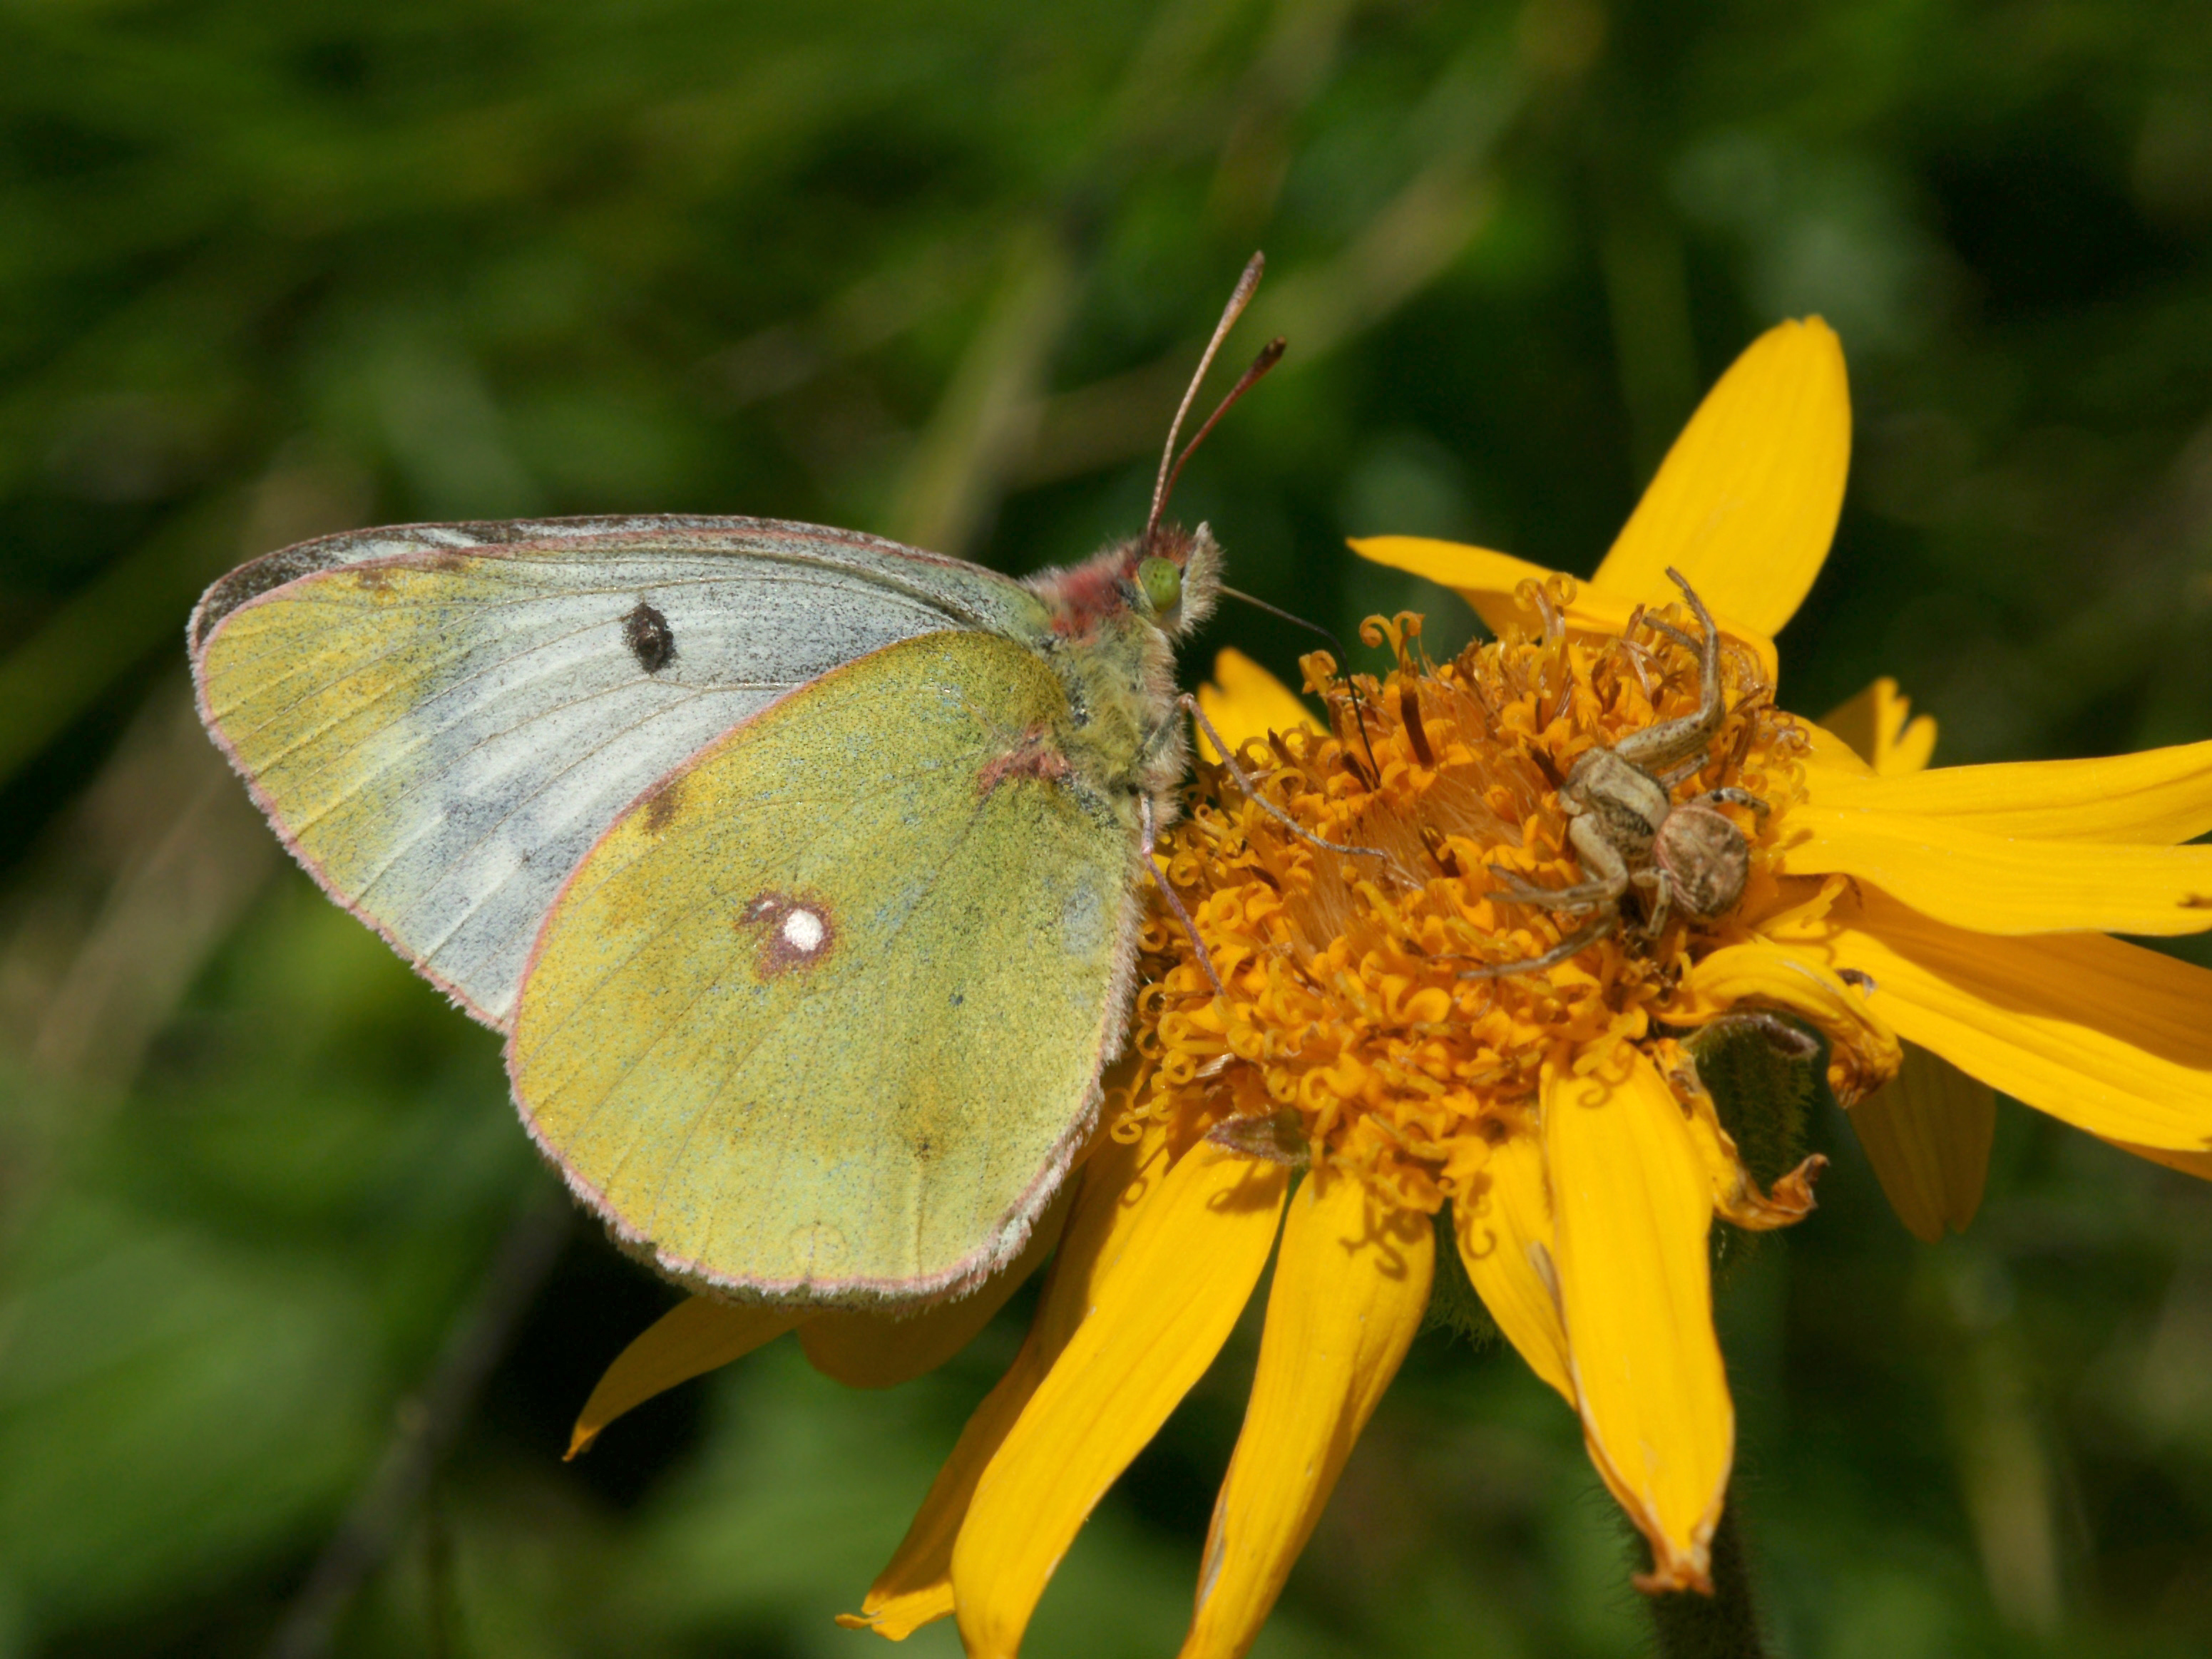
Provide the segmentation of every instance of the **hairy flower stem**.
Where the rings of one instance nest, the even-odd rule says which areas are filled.
[[[1666,1659],[1765,1659],[1767,1650],[1761,1638],[1733,1496],[1725,1506],[1711,1542],[1711,1596],[1691,1591],[1667,1593],[1647,1598],[1658,1634],[1657,1651]]]

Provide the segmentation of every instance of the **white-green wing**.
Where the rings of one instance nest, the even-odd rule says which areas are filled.
[[[505,1030],[539,923],[566,876],[632,801],[719,735],[832,667],[916,635],[978,629],[1028,638],[1039,628],[1037,600],[995,573],[851,532],[753,519],[634,518],[399,527],[326,538],[256,560],[213,585],[192,616],[190,638],[203,717],[288,845],[322,884],[475,1015]]]

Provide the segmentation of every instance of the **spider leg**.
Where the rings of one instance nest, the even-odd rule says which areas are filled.
[[[1723,723],[1727,712],[1720,679],[1720,642],[1718,631],[1708,610],[1686,580],[1670,566],[1666,574],[1680,587],[1705,632],[1702,641],[1692,641],[1680,630],[1649,617],[1646,624],[1668,634],[1701,653],[1700,704],[1695,712],[1633,733],[1613,746],[1613,751],[1623,759],[1651,770],[1666,767],[1698,749],[1707,747]]]
[[[1711,791],[1700,799],[1707,802],[1733,804],[1746,807],[1761,817],[1767,816],[1771,809],[1767,802],[1747,791],[1737,787],[1729,787]]]
[[[1565,889],[1549,889],[1530,884],[1515,872],[1497,866],[1484,866],[1504,890],[1497,896],[1507,901],[1547,910],[1588,909],[1615,901],[1620,895],[1608,881],[1586,882]]]
[[[1658,777],[1657,781],[1664,787],[1670,791],[1701,769],[1709,763],[1710,752],[1708,749],[1701,748],[1681,764]]]
[[[1485,866],[1509,889],[1503,896],[1510,901],[1553,910],[1584,909],[1616,903],[1628,888],[1632,877],[1620,851],[1606,840],[1602,828],[1593,815],[1572,816],[1568,836],[1586,872],[1596,871],[1596,878],[1568,888],[1554,890],[1535,886],[1512,871]]]
[[[1671,909],[1673,881],[1668,872],[1662,868],[1656,867],[1637,873],[1639,884],[1647,888],[1650,893],[1647,915],[1639,930],[1641,936],[1647,939],[1656,939],[1664,930]]]
[[[1510,963],[1491,964],[1462,972],[1457,977],[1463,980],[1486,979],[1542,970],[1564,963],[1583,950],[1605,938],[1614,928],[1619,917],[1609,914],[1564,939],[1553,948],[1536,957]]]

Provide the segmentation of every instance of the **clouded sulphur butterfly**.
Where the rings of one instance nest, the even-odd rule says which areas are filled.
[[[1206,616],[1220,582],[1213,538],[1160,523],[1165,463],[1147,531],[1079,566],[1024,580],[854,532],[759,520],[654,517],[416,526],[330,536],[250,562],[210,586],[189,625],[201,715],[291,851],[323,886],[471,1014],[503,1033],[515,1102],[538,1144],[622,1242],[686,1283],[750,1298],[863,1306],[920,1303],[967,1289],[1016,1255],[1093,1127],[1100,1072],[1122,1039],[1151,830],[1171,816],[1188,751],[1174,693],[1172,641]],[[1259,276],[1256,257],[1213,338],[1216,347]]]

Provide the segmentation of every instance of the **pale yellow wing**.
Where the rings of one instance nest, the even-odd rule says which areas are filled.
[[[1135,917],[1135,805],[1085,790],[1053,740],[1067,706],[1060,684],[1033,652],[995,635],[947,632],[896,644],[822,677],[735,730],[627,813],[586,858],[552,907],[525,979],[509,1048],[509,1070],[526,1120],[574,1187],[627,1240],[677,1276],[764,1298],[854,1304],[921,1300],[961,1289],[1016,1252],[1090,1127],[1099,1070],[1121,1031]]]

